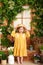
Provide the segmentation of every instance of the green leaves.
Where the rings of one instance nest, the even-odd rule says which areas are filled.
[[[35,29],[34,30],[35,36],[43,36],[43,0],[0,0],[0,24],[2,25],[3,24],[3,20],[6,19],[8,20],[8,22],[7,26],[2,26],[1,29],[2,27],[2,31],[4,39],[1,39],[4,41],[2,43],[3,45],[6,44],[6,41],[8,45],[9,41],[8,43],[7,40],[8,42],[7,35],[11,33],[8,33],[12,31],[12,27],[11,29],[10,25],[13,19],[15,19],[17,14],[23,11],[24,10],[22,6],[25,5],[29,5],[32,10],[36,10],[35,11],[31,13],[36,16],[33,16],[32,22],[31,23],[31,27],[32,25]],[[10,29],[10,30],[9,31],[9,29]],[[34,37],[34,34],[33,35]]]
[[[7,56],[5,52],[1,51],[0,52],[0,59],[5,60],[7,59]]]
[[[35,35],[35,36],[42,37],[43,35],[43,3],[42,5],[43,1],[43,0],[34,0],[34,4],[30,5],[32,6],[32,8],[36,11],[32,12],[35,16],[33,18],[32,22],[33,27],[35,27],[34,31]],[[35,23],[37,25],[33,25]],[[30,1],[32,2],[33,0]]]
[[[3,37],[1,40],[1,42],[2,46],[7,47],[9,47],[11,43],[9,39],[6,38],[8,37]]]
[[[22,1],[20,0],[8,0],[4,1],[6,0],[1,0],[1,2],[3,5],[0,9],[0,14],[1,20],[2,20],[4,16],[7,20],[8,19],[9,22],[13,20],[13,18],[14,20],[16,16],[19,12],[23,11],[22,4],[23,6],[23,0]]]

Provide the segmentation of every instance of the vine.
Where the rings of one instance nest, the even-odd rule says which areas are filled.
[[[36,28],[34,29],[35,36],[40,36],[40,37],[43,36],[43,0],[0,0],[0,29],[3,29],[1,31],[3,35],[4,41],[2,42],[3,44],[5,43],[8,44],[9,43],[9,41],[6,42],[5,40],[9,40],[7,39],[7,35],[10,34],[13,28],[12,28],[11,24],[13,19],[15,19],[18,13],[22,12],[24,9],[23,9],[23,5],[26,5],[26,4],[29,5],[32,10],[34,10],[34,11],[32,11],[32,13],[34,16],[33,16],[32,22],[31,22],[31,26],[34,26]],[[3,25],[4,24],[4,20],[7,20],[7,24],[6,25]],[[35,24],[34,24],[35,23]],[[33,35],[34,35],[34,34]],[[3,39],[2,39],[3,40]],[[4,43],[3,42],[4,42]]]

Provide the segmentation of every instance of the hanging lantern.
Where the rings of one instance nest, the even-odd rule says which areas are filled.
[[[4,6],[2,5],[4,4],[0,2],[0,7]]]
[[[0,29],[0,47],[1,45],[1,44],[2,32],[1,33],[2,29]]]
[[[8,20],[6,18],[3,23],[4,26],[7,26],[8,22]]]

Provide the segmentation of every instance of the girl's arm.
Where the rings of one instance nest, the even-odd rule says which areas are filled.
[[[26,37],[29,38],[30,37],[30,33],[27,29],[26,31]]]
[[[14,37],[15,37],[15,31],[16,30],[12,31],[11,36]]]

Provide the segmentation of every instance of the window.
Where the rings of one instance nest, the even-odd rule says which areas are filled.
[[[25,9],[24,11],[20,13],[16,16],[17,20],[15,20],[13,24],[14,25],[14,29],[18,24],[22,24],[20,23],[24,24],[27,29],[30,30],[31,28],[30,24],[31,20],[31,10],[29,9]],[[24,8],[28,8],[28,6],[24,6]]]

